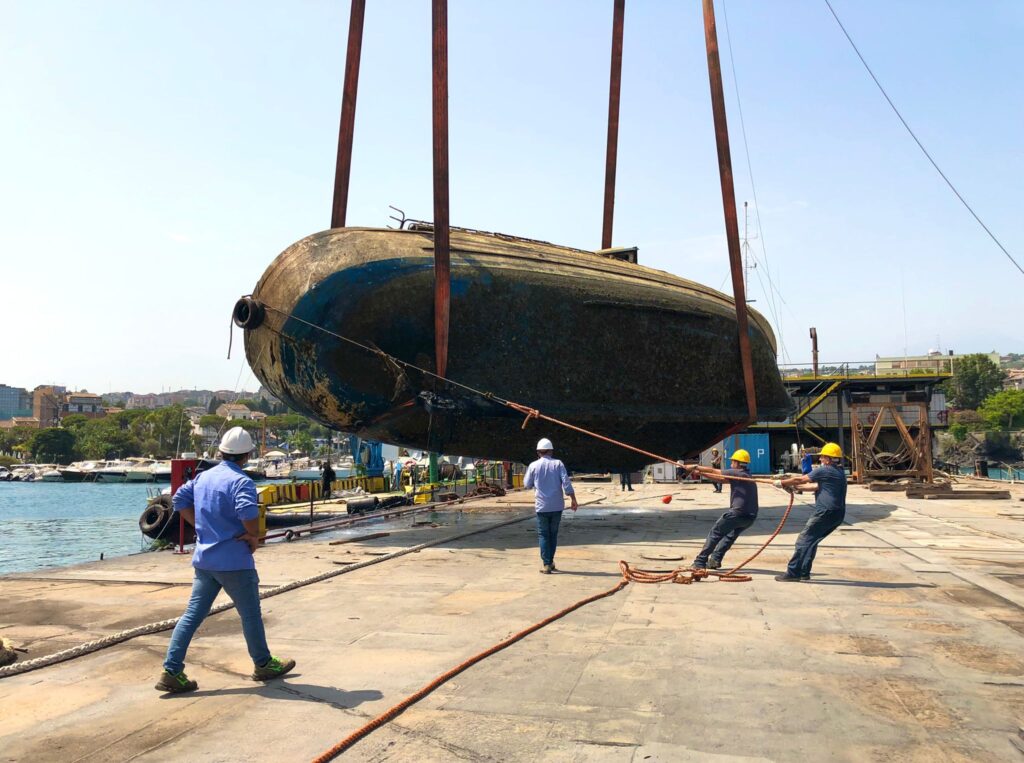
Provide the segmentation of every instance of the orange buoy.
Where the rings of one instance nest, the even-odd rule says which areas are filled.
[[[669,504],[672,500],[672,496],[670,495],[666,495],[661,499],[663,504]]]

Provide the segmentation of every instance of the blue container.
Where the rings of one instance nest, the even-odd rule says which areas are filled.
[[[725,459],[723,465],[728,468],[732,453],[739,449],[744,449],[748,451],[751,457],[750,470],[753,474],[771,474],[771,468],[769,450],[769,434],[740,434],[727,437],[724,442]]]

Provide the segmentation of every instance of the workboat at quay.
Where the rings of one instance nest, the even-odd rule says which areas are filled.
[[[650,451],[676,457],[694,454],[748,418],[733,298],[700,284],[618,258],[614,252],[591,252],[498,234],[451,229],[451,299],[447,378]],[[314,234],[289,247],[269,266],[252,294],[235,304],[235,323],[245,329],[245,352],[256,377],[281,400],[332,428],[409,448],[529,461],[539,433],[555,438],[558,456],[573,470],[632,469],[653,460],[573,431],[546,424],[523,427],[523,414],[483,395],[443,383],[396,360],[434,371],[433,226],[414,224],[408,229],[338,228]],[[778,421],[790,414],[791,404],[777,371],[775,338],[765,318],[750,309],[749,331],[759,420]]]

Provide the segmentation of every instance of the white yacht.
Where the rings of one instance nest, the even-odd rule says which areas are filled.
[[[61,468],[57,465],[44,465],[39,468],[38,473],[40,474],[39,479],[44,482],[63,482],[63,477],[59,469]]]
[[[70,465],[59,470],[64,482],[80,482],[93,481],[95,477],[95,473],[98,468],[103,465],[103,462],[89,461],[72,462]]]
[[[126,459],[130,465],[126,472],[126,482],[150,482],[154,480],[152,468],[155,463],[153,459],[135,457]]]
[[[169,461],[160,461],[154,463],[150,468],[153,481],[160,483],[169,483],[171,480],[171,465]]]
[[[108,461],[105,465],[95,470],[95,481],[106,483],[123,483],[127,481],[127,472],[132,466],[128,461]]]

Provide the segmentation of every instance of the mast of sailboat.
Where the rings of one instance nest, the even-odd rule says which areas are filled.
[[[757,409],[742,262],[738,230],[737,214],[725,106],[724,92],[716,29],[713,0],[703,0],[703,10],[709,79],[725,221],[739,343],[740,356],[747,402],[747,419],[743,427],[757,420]]]
[[[750,248],[748,230],[748,202],[744,201],[744,234],[742,242],[744,281],[744,290],[745,294],[749,294],[749,271],[757,268],[757,263],[750,264]],[[747,302],[750,303],[756,301],[748,299]]]

